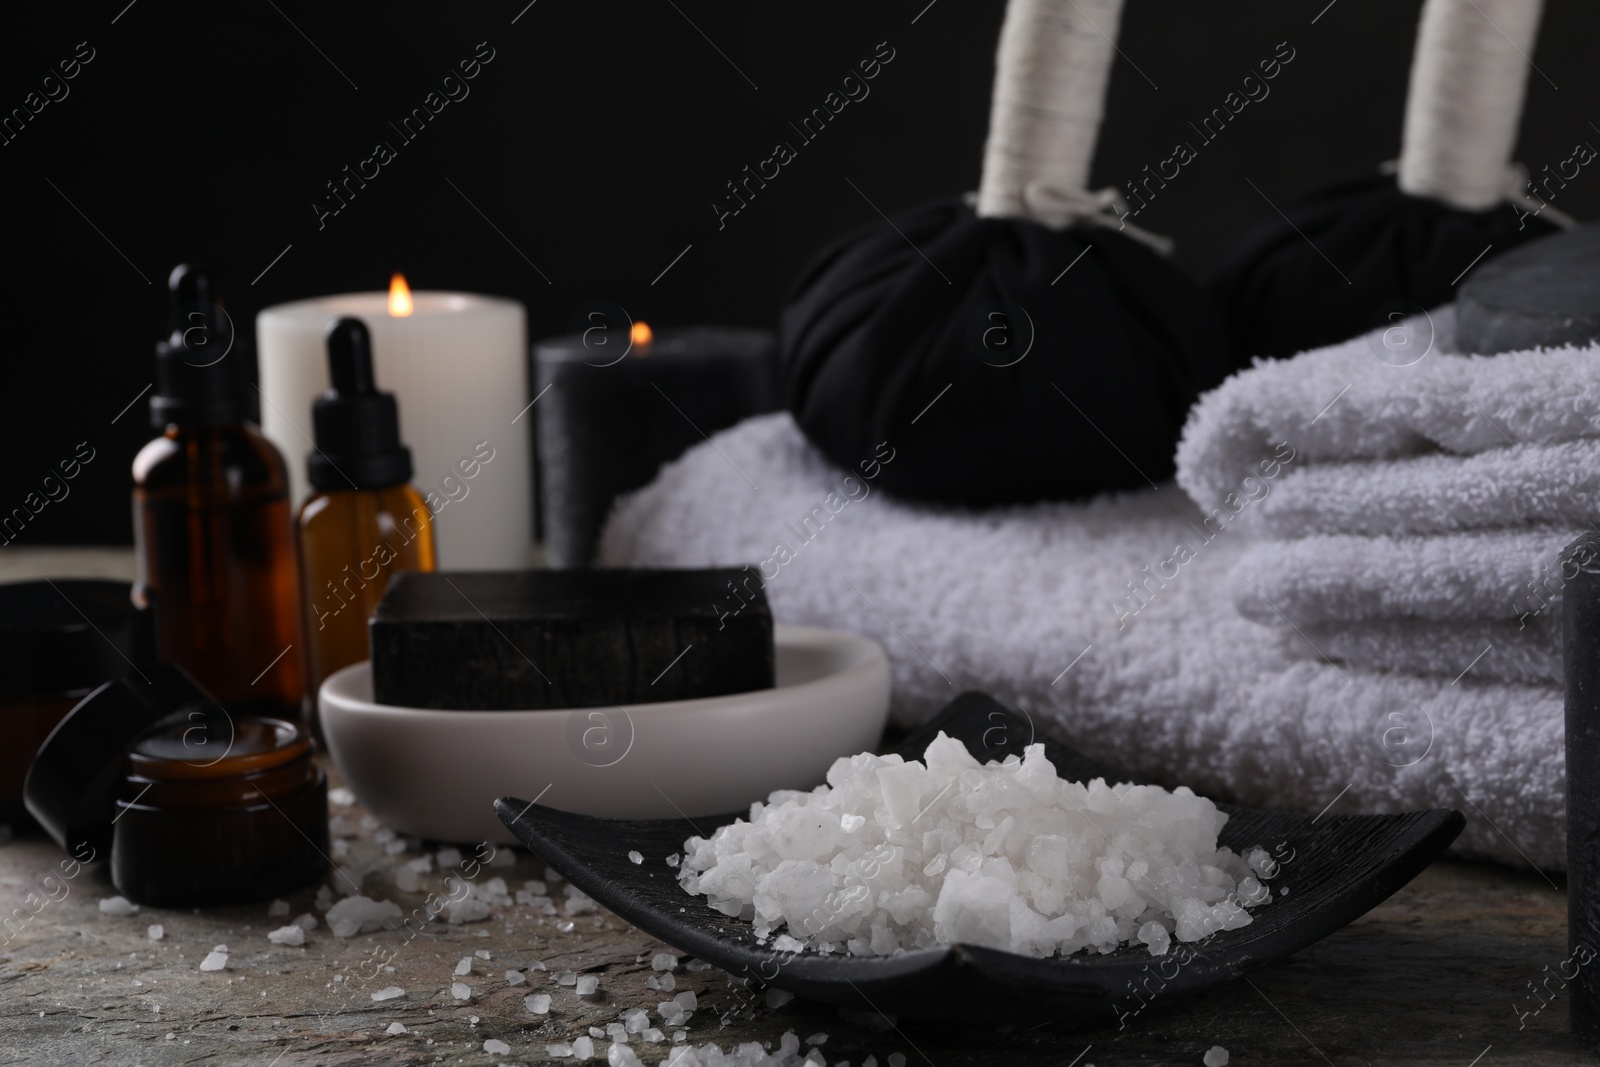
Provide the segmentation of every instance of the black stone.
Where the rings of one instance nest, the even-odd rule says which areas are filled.
[[[380,704],[441,709],[533,709],[587,707],[701,698],[769,688],[774,685],[773,623],[764,592],[751,570],[710,569],[702,570],[594,570],[399,574],[389,585],[370,622],[374,697]]]
[[[1484,354],[1570,345],[1582,346],[1600,340],[1600,226],[1586,226],[1540,239],[1508,253],[1474,273],[1462,286],[1457,303],[1457,348],[1464,353]]]
[[[1568,932],[1570,963],[1560,968],[1562,980],[1567,980],[1572,1030],[1600,1048],[1600,961],[1593,958],[1600,953],[1600,534],[1589,532],[1570,545],[1562,557],[1565,688]],[[1576,968],[1577,975],[1569,978],[1567,970]]]

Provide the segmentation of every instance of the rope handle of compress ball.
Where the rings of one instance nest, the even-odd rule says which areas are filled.
[[[1399,187],[1409,194],[1433,198],[1465,210],[1485,210],[1507,199],[1507,175],[1520,121],[1542,4],[1540,0],[1424,0],[1410,76],[1399,167]]]
[[[1124,0],[1009,0],[999,42],[989,128],[976,209],[980,217],[1029,218],[1056,229],[1107,214],[1108,204],[1085,191],[1101,120]]]

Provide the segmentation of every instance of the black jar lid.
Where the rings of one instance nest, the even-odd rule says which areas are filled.
[[[24,783],[24,800],[29,811],[60,845],[76,854],[85,842],[100,856],[109,855],[115,806],[126,775],[126,751],[145,732],[171,718],[182,719],[197,711],[206,722],[226,713],[181,667],[165,663],[148,665],[95,689],[72,709],[41,746]]]
[[[129,583],[108,580],[63,578],[0,584],[0,705],[89,689],[153,659],[154,631],[150,611],[134,606]]]

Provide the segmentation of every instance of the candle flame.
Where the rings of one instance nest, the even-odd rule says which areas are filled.
[[[632,325],[630,333],[631,342],[635,345],[647,345],[653,340],[653,331],[649,325],[642,320]]]
[[[414,307],[410,290],[402,274],[397,272],[393,275],[389,291],[388,310],[389,314],[394,317],[407,317],[413,313]]]

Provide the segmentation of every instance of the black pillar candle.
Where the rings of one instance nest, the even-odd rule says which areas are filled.
[[[773,337],[768,331],[710,327],[663,330],[646,341],[643,324],[635,325],[632,336],[613,330],[546,339],[533,347],[538,495],[547,559],[553,568],[587,567],[593,564],[600,531],[616,496],[647,484],[664,464],[711,435],[750,416],[777,409]]]
[[[1600,937],[1600,534],[1589,532],[1568,547],[1562,558],[1564,630],[1568,888],[1569,906],[1569,957],[1577,975],[1569,976],[1564,966],[1560,976],[1568,982],[1572,1030],[1594,1046],[1600,1046]]]

